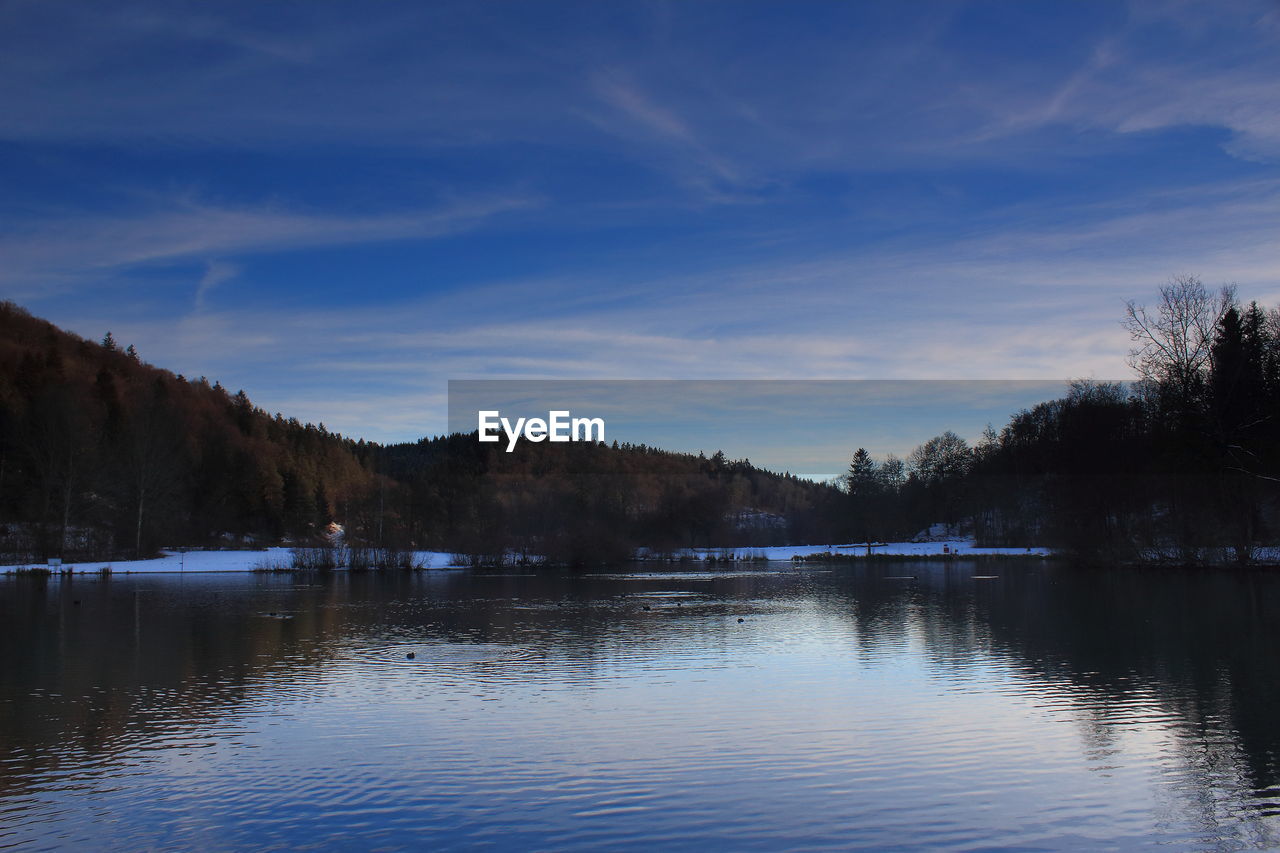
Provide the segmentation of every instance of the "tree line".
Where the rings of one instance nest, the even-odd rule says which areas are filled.
[[[511,454],[481,443],[472,432],[382,448],[380,455],[382,470],[404,486],[403,508],[396,511],[412,541],[447,543],[447,549],[470,555],[478,562],[495,562],[502,554],[538,555],[559,563],[576,564],[625,559],[641,548],[660,554],[701,547],[762,546],[827,538],[846,510],[841,492],[833,486],[757,468],[747,460],[730,460],[720,451],[709,457],[626,443],[519,444]]]
[[[879,464],[859,449],[844,477],[855,539],[899,537],[926,520],[964,522],[984,545],[1051,545],[1079,558],[1104,562],[1251,563],[1259,559],[1280,533],[1280,310],[1240,304],[1233,286],[1211,291],[1197,278],[1183,276],[1163,287],[1155,307],[1128,302],[1123,323],[1133,341],[1129,359],[1139,378],[1132,383],[1074,382],[1066,396],[1017,413],[999,432],[990,427],[974,447],[949,431],[918,447],[905,464],[892,458]]]
[[[982,545],[1050,545],[1083,559],[1103,561],[1252,562],[1280,531],[1280,310],[1240,304],[1232,287],[1211,291],[1194,277],[1170,281],[1152,308],[1130,302],[1123,321],[1134,343],[1130,358],[1139,379],[1130,383],[1076,382],[1066,396],[1017,413],[999,431],[991,427],[973,444],[949,430],[915,448],[907,457],[876,460],[859,448],[839,482],[822,484],[757,468],[748,461],[671,452],[643,445],[521,443],[512,454],[460,433],[385,446],[352,439],[255,407],[246,394],[153,367],[108,335],[96,343],[65,332],[9,303],[0,303],[0,563],[60,556],[68,560],[148,556],[160,547],[322,542],[336,523],[350,544],[375,548],[447,550],[487,563],[509,555],[538,555],[569,565],[625,558],[639,549],[668,554],[689,548],[902,540],[940,522],[975,536]]]
[[[456,550],[483,562],[508,553],[544,555],[558,562],[577,563],[627,556],[640,547],[667,551],[687,547],[774,544],[820,536],[843,509],[837,489],[725,458],[673,453],[641,445],[538,445],[525,442],[512,454],[478,442],[475,435],[455,435],[387,446],[352,439],[254,407],[244,390],[234,394],[202,377],[192,380],[144,363],[131,345],[122,349],[109,332],[99,343],[63,331],[11,303],[0,303],[0,564],[60,557],[66,561],[147,557],[162,547],[274,544],[324,545],[336,523],[351,548]]]

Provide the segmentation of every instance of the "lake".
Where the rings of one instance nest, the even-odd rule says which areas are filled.
[[[0,578],[0,845],[105,849],[814,849],[1227,849],[1280,847],[1280,574],[1089,569],[1035,562],[763,565],[727,570],[641,565],[585,573],[501,574],[458,571],[380,574]]]

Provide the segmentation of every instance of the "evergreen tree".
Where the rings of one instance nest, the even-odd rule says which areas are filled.
[[[878,490],[879,482],[877,474],[877,466],[865,448],[858,448],[843,479],[846,490],[852,497],[869,496]]]

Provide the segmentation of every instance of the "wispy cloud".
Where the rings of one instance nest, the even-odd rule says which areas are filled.
[[[195,309],[200,310],[205,309],[207,295],[220,284],[234,278],[240,274],[240,266],[221,261],[210,261],[206,263],[204,273],[197,284],[195,296]]]
[[[1182,127],[1220,128],[1231,135],[1224,149],[1243,158],[1280,159],[1280,76],[1280,51],[1276,51],[1275,11],[1265,12],[1250,3],[1230,8],[1178,3],[1132,3],[1126,24],[1100,38],[1085,60],[1053,88],[1037,99],[1034,90],[992,101],[998,116],[975,139],[987,140],[1055,125],[1099,129],[1126,134]],[[1220,50],[1223,38],[1230,38],[1230,58]]]
[[[668,110],[654,103],[633,85],[622,82],[614,74],[597,74],[594,80],[595,88],[605,102],[633,120],[633,126],[637,125],[653,134],[697,149],[700,144],[686,123]]]
[[[406,439],[443,430],[443,408],[432,404],[450,378],[1054,378],[1127,376],[1127,340],[1119,322],[1125,298],[1143,297],[1174,273],[1191,270],[1215,281],[1236,280],[1245,298],[1280,300],[1280,249],[1270,237],[1280,225],[1280,186],[1250,182],[1210,193],[1171,194],[1157,212],[1138,209],[1079,210],[1077,224],[992,222],[980,233],[925,249],[892,244],[811,258],[727,267],[713,273],[615,276],[610,289],[633,294],[620,302],[585,299],[591,279],[525,279],[472,287],[463,300],[449,293],[340,309],[295,308],[267,313],[252,306],[206,311],[174,323],[164,319],[120,325],[117,338],[145,342],[144,355],[191,374],[218,376],[231,387],[245,387],[261,402],[369,439]],[[559,307],[551,312],[530,310],[543,303]]]
[[[758,188],[760,181],[749,177],[724,151],[718,149],[724,140],[709,141],[696,131],[689,120],[677,114],[673,107],[660,103],[622,72],[616,69],[596,73],[592,79],[593,90],[607,109],[605,115],[592,110],[586,113],[597,127],[629,144],[638,137],[641,141],[636,147],[659,152],[656,159],[682,182],[694,188],[703,200],[719,203],[753,200],[743,192]]]
[[[0,284],[15,289],[61,280],[84,279],[103,272],[144,264],[210,257],[403,240],[431,240],[470,230],[501,214],[532,208],[539,202],[531,197],[515,196],[464,201],[424,210],[362,215],[292,210],[280,206],[232,207],[180,200],[127,215],[76,215],[25,222],[0,235],[0,253],[7,261],[0,271]],[[208,268],[198,290],[200,296],[229,277],[229,265]]]
[[[1180,271],[1239,283],[1246,298],[1280,299],[1280,56],[1274,7],[1249,0],[1227,6],[1148,2],[1091,5],[879,4],[594,4],[450,3],[398,6],[220,4],[216,5],[44,3],[0,5],[0,178],[0,289],[93,338],[109,327],[155,362],[245,388],[261,403],[368,438],[408,438],[440,427],[443,382],[456,377],[1054,377],[1125,372],[1121,307]],[[309,278],[336,270],[325,300]]]

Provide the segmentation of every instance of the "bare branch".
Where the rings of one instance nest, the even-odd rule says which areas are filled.
[[[1222,316],[1235,302],[1235,286],[1224,287],[1213,295],[1196,276],[1182,275],[1175,277],[1160,290],[1161,300],[1153,312],[1133,301],[1126,303],[1126,316],[1122,323],[1134,344],[1129,355],[1129,362],[1142,378],[1173,387],[1185,401],[1190,399],[1209,367],[1215,330]]]

